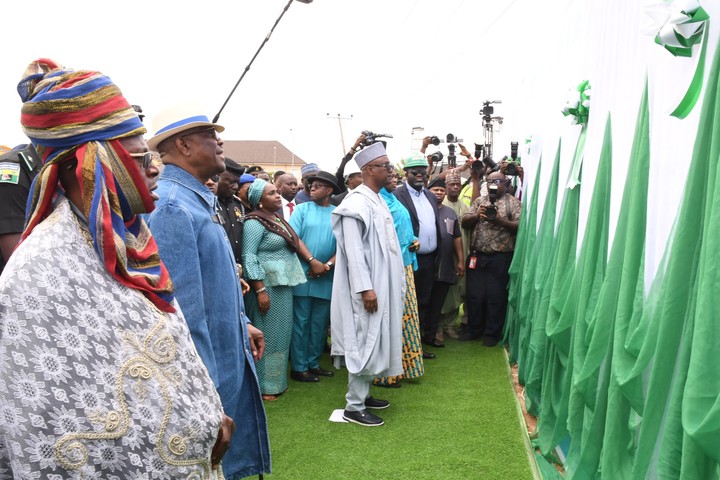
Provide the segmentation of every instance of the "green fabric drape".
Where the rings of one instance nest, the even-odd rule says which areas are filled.
[[[521,383],[525,383],[528,412],[538,415],[536,458],[543,468],[552,467],[546,460],[558,444],[569,438],[569,449],[565,463],[566,479],[720,479],[720,376],[717,371],[720,336],[720,165],[720,48],[716,49],[704,94],[699,125],[682,199],[660,266],[648,290],[645,277],[645,255],[651,134],[649,88],[646,80],[637,116],[630,162],[619,207],[619,217],[608,256],[612,149],[610,116],[606,122],[605,135],[583,242],[574,265],[573,219],[576,223],[573,192],[565,190],[558,228],[554,235],[557,195],[557,157],[534,245],[525,249],[510,292],[521,326],[516,343]]]
[[[562,283],[561,294],[552,298],[546,329],[551,342],[548,352],[555,352],[555,357],[547,360],[552,366],[543,379],[543,401],[538,424],[538,445],[543,453],[547,454],[569,434],[568,413],[575,355],[581,355],[578,363],[582,363],[587,349],[584,343],[576,347],[575,343],[578,339],[583,340],[586,329],[586,315],[594,309],[605,270],[607,254],[612,152],[610,116],[608,114],[599,166],[592,195],[583,243],[579,252],[576,267],[568,265],[566,280]]]
[[[527,411],[534,415],[538,415],[541,392],[541,383],[545,342],[545,330],[544,316],[540,316],[539,312],[547,309],[549,293],[544,289],[550,272],[554,239],[561,145],[559,142],[538,232],[534,252],[534,261],[531,267],[532,283],[527,302],[521,303],[520,314],[528,326],[520,343],[521,356],[518,365],[518,374],[520,383],[525,385],[525,399]]]
[[[520,304],[524,292],[528,286],[528,280],[530,276],[530,265],[534,258],[533,252],[536,236],[538,199],[539,195],[539,182],[542,163],[541,157],[535,175],[535,179],[528,208],[528,201],[523,202],[516,244],[516,248],[509,271],[510,281],[508,299],[508,310],[503,335],[503,344],[507,344],[509,349],[509,360],[511,364],[517,363],[520,351],[520,341],[527,326],[520,314]]]
[[[581,181],[582,169],[576,173],[571,173],[573,187],[566,188],[564,194],[553,252],[551,273],[546,283],[546,288],[549,292],[547,309],[545,315],[545,330],[538,333],[545,336],[547,344],[543,364],[542,387],[542,400],[538,424],[538,439],[537,444],[543,454],[548,455],[567,434],[566,421],[558,422],[559,418],[567,417],[566,404],[563,400],[562,381],[567,363],[570,348],[571,332],[565,325],[560,323],[560,315],[567,298],[575,268],[581,183],[575,183]],[[583,154],[576,152],[576,157]]]
[[[684,194],[668,249],[667,263],[661,282],[657,284],[659,300],[633,373],[647,378],[645,400],[632,473],[634,478],[653,476],[660,478],[719,478],[720,448],[720,381],[716,373],[717,354],[720,337],[717,312],[718,274],[717,245],[719,233],[718,162],[720,158],[720,102],[718,77],[720,73],[720,49],[717,49],[704,99],[697,135]]]
[[[585,415],[577,467],[571,478],[594,478],[599,467],[608,403],[608,393],[611,381],[611,363],[613,356],[613,333],[618,321],[625,322],[632,314],[638,281],[643,275],[649,163],[649,155],[637,155],[644,146],[649,127],[648,97],[646,84],[640,105],[632,150],[632,161],[629,167],[620,208],[620,214],[600,295],[587,334],[591,337],[587,354],[582,365],[577,365],[580,373],[574,386],[584,403],[574,415]]]
[[[601,470],[606,478],[629,478],[634,454],[634,432],[639,412],[632,408],[634,402],[642,393],[640,383],[623,383],[622,379],[635,363],[638,351],[626,344],[633,326],[637,324],[643,313],[644,295],[644,251],[646,224],[647,196],[647,174],[641,176],[646,180],[635,186],[635,200],[632,205],[634,212],[628,212],[637,221],[627,224],[627,250],[633,263],[624,264],[633,269],[624,275],[622,287],[619,292],[614,324],[611,364],[612,366],[608,389],[608,409],[604,433]],[[645,110],[639,117],[630,157],[637,168],[650,168],[650,141],[649,114]],[[642,103],[647,111],[647,84]]]

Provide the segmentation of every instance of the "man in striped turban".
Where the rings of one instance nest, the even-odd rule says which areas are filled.
[[[142,136],[146,131],[136,113],[109,78],[98,72],[68,70],[45,58],[30,64],[17,88],[23,101],[21,123],[45,164],[31,186],[25,231],[0,280],[0,402],[4,416],[0,431],[0,470],[13,476],[107,478],[115,471],[126,477],[143,477],[159,472],[170,478],[211,478],[229,444],[233,421],[223,415],[221,403],[207,372],[197,354],[187,326],[174,298],[172,285],[150,231],[139,214],[152,211],[154,185],[158,172]]]

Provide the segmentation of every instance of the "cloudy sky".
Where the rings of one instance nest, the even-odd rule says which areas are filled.
[[[443,136],[451,132],[463,139],[471,151],[473,141],[483,138],[480,111],[484,100],[503,100],[494,113],[505,117],[501,132],[496,133],[496,155],[509,153],[510,140],[525,140],[529,107],[522,102],[538,85],[535,76],[559,50],[564,33],[540,20],[550,6],[554,20],[571,19],[575,8],[570,0],[537,3],[530,0],[315,0],[308,5],[294,1],[220,117],[228,140],[279,140],[305,160],[333,170],[343,155],[338,116],[343,117],[342,126],[346,149],[363,129],[394,135],[388,151],[395,162],[412,151],[411,132],[414,127],[423,127],[426,134]],[[113,78],[131,102],[142,105],[151,131],[153,114],[172,104],[189,101],[199,103],[210,118],[214,116],[286,4],[288,0],[186,1],[60,2],[40,0],[32,4],[33,13],[20,1],[4,6],[3,67],[0,77],[0,143],[11,146],[26,141],[18,124],[20,101],[14,88],[27,63],[39,57],[49,57],[70,68],[99,70]],[[534,105],[534,117],[542,110],[555,119],[562,105],[551,91],[548,106]],[[555,85],[565,91],[569,85]]]

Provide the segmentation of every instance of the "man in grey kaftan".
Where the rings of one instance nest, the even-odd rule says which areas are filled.
[[[405,291],[403,261],[391,214],[384,201],[377,192],[386,184],[389,163],[381,143],[369,146],[357,155],[356,160],[363,171],[364,184],[349,194],[332,215],[333,230],[337,241],[336,268],[331,302],[332,354],[338,360],[343,357],[348,370],[348,389],[344,419],[366,426],[382,425],[382,420],[367,412],[365,408],[386,408],[387,402],[369,398],[370,384],[375,377],[398,375],[402,373],[402,314]]]

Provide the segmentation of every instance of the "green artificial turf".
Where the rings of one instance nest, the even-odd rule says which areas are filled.
[[[402,388],[392,389],[373,387],[370,395],[391,401],[389,409],[374,411],[385,420],[385,425],[371,428],[349,423],[333,423],[328,420],[333,410],[343,408],[347,377],[346,370],[335,370],[335,378],[321,378],[320,383],[302,383],[291,380],[287,391],[274,402],[265,402],[269,426],[273,473],[265,477],[274,479],[485,479],[520,480],[533,479],[523,429],[519,419],[504,352],[500,347],[486,348],[478,341],[460,342],[448,339],[446,349],[431,349],[438,358],[425,361],[425,376],[420,379],[404,382]],[[330,369],[329,357],[323,357],[322,367]]]

